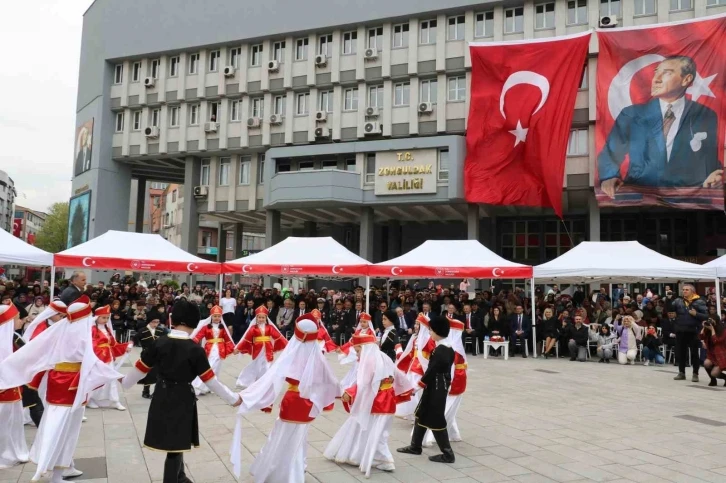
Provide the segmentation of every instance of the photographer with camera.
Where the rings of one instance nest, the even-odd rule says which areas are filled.
[[[725,379],[724,386],[726,386],[726,376],[722,372],[723,368],[726,368],[726,332],[722,323],[712,318],[710,318],[703,323],[703,328],[700,334],[700,339],[704,342],[707,353],[706,359],[704,362],[704,367],[708,372],[711,380],[708,386],[717,386],[717,378]]]
[[[679,373],[673,380],[686,380],[685,369],[689,348],[693,371],[692,382],[699,382],[698,374],[700,363],[699,351],[700,343],[698,335],[703,323],[707,318],[708,310],[705,301],[696,294],[693,284],[684,284],[682,288],[682,297],[676,298],[673,302],[673,307],[676,313],[675,327],[676,339],[676,357],[679,367]]]

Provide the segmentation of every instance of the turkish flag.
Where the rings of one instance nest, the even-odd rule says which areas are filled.
[[[34,246],[36,237],[35,234],[30,233],[27,237],[27,243]]]
[[[549,39],[493,43],[470,43],[472,66],[470,108],[467,130],[467,155],[465,165],[465,197],[468,202],[498,205],[515,205],[553,208],[557,215],[562,217],[562,194],[567,147],[576,98],[588,51],[590,32]]]
[[[13,227],[13,234],[16,238],[21,236],[23,220],[22,218],[14,218]]]
[[[726,112],[726,17],[722,16],[598,32],[599,49],[596,93],[597,99],[595,192],[600,206],[633,206],[656,205],[682,209],[724,209],[724,197],[722,189]],[[674,122],[666,122],[669,106],[674,114]]]

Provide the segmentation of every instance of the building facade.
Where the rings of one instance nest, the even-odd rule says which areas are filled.
[[[13,219],[15,208],[15,198],[17,196],[13,179],[4,171],[0,170],[0,228],[11,233],[13,229]]]
[[[16,204],[14,215],[14,223],[18,224],[16,232],[22,240],[33,245],[37,236],[44,224],[47,215],[48,214],[17,205]]]
[[[572,0],[501,2],[453,0],[443,5],[432,0],[385,2],[299,2],[280,0],[259,11],[225,0],[211,8],[202,3],[161,2],[97,0],[85,13],[78,98],[77,125],[95,119],[92,169],[75,177],[73,185],[127,198],[132,178],[141,185],[151,179],[180,184],[179,244],[191,253],[200,253],[200,220],[222,223],[217,240],[219,260],[241,253],[244,232],[263,233],[267,247],[288,235],[330,235],[372,262],[393,257],[429,239],[477,239],[508,259],[535,264],[555,258],[582,240],[637,240],[668,255],[699,261],[726,246],[726,221],[722,213],[599,208],[593,196],[594,168],[595,84],[598,44],[593,36],[576,103],[570,137],[563,194],[564,220],[560,221],[549,210],[471,205],[465,202],[463,172],[471,67],[467,42],[533,39],[582,32],[598,26],[601,16],[614,16],[620,26],[654,24],[726,12],[726,0]],[[126,219],[95,196],[90,236],[125,227]]]

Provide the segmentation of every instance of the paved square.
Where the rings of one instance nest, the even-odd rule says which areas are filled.
[[[408,443],[411,425],[395,418],[390,443],[396,462],[396,472],[384,473],[374,470],[369,482],[446,481],[450,483],[491,483],[509,481],[526,483],[603,481],[614,482],[726,482],[726,419],[726,389],[702,390],[708,382],[702,370],[700,383],[671,380],[676,371],[672,366],[626,366],[514,357],[507,361],[478,357],[469,360],[469,384],[458,418],[464,442],[453,444],[457,459],[454,465],[432,464],[424,457],[395,454],[395,448]],[[78,483],[144,483],[161,481],[165,454],[141,448],[149,401],[140,398],[140,386],[123,394],[128,411],[88,410],[75,458],[79,468],[87,472]],[[213,394],[199,398],[201,448],[184,455],[189,475],[195,483],[233,482],[227,455],[234,425],[234,411]],[[339,466],[322,458],[322,452],[347,415],[338,402],[335,411],[318,418],[310,428],[306,482],[349,483],[366,480],[356,467]],[[244,471],[248,470],[254,454],[261,448],[277,414],[277,407],[271,416],[258,412],[247,417],[245,431]],[[35,465],[30,464],[0,471],[0,483],[30,482]],[[240,370],[251,360],[246,356],[225,362],[221,379],[232,386]],[[328,356],[340,378],[348,369],[337,364],[336,356]],[[25,426],[29,443],[35,436],[35,427]],[[136,349],[130,360],[135,361],[139,353]]]

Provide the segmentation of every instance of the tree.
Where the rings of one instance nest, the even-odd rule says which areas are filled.
[[[52,205],[46,218],[42,228],[37,234],[35,246],[48,252],[55,253],[65,250],[67,247],[68,221],[69,217],[69,202],[59,202]]]

